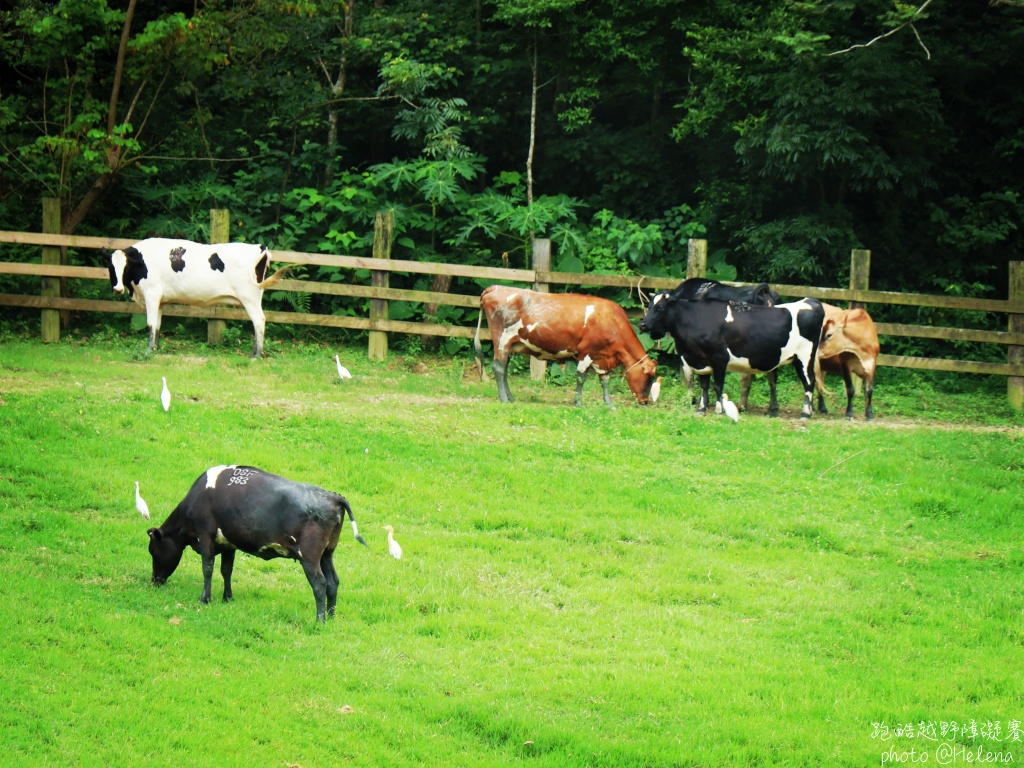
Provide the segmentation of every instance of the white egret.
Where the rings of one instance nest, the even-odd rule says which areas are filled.
[[[658,377],[651,387],[650,392],[649,398],[651,403],[656,403],[660,395],[661,384],[663,377]]]
[[[148,520],[150,519],[150,513],[146,501],[141,497],[139,489],[139,482],[135,480],[136,508],[143,517]]]
[[[388,525],[383,528],[388,531],[388,552],[396,559],[401,559],[402,555],[402,549],[398,542],[393,539],[394,528],[390,525]]]
[[[161,395],[161,402],[164,410],[168,412],[171,402],[171,394],[167,385],[166,377],[162,377],[163,385]]]
[[[350,373],[340,362],[339,356],[337,355],[335,356],[338,374],[340,379],[350,379],[353,377]]]
[[[726,415],[734,422],[738,422],[739,414],[737,406],[728,397],[728,395],[723,393],[722,398],[722,407]]]

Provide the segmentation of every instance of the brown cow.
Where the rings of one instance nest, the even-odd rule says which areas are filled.
[[[481,312],[474,341],[480,375],[483,381],[483,357],[480,342],[481,317],[486,314],[494,351],[493,368],[501,402],[512,402],[507,379],[507,362],[511,354],[520,352],[546,361],[577,360],[577,378],[576,405],[582,405],[582,391],[587,374],[592,367],[599,374],[606,404],[612,405],[609,390],[610,372],[619,365],[624,366],[627,384],[639,403],[647,404],[657,365],[647,356],[623,309],[613,302],[602,298],[575,294],[550,294],[492,284],[481,295]]]
[[[819,413],[828,413],[822,393],[828,393],[823,384],[825,373],[837,373],[843,376],[847,397],[846,418],[852,420],[854,390],[851,371],[864,381],[865,406],[865,418],[869,421],[873,420],[872,399],[873,384],[880,347],[875,325],[867,312],[860,308],[845,310],[823,303],[827,315],[822,327],[817,359],[821,371],[817,379]]]

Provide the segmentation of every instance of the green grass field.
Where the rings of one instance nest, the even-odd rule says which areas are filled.
[[[363,349],[276,342],[267,358],[254,362],[232,350],[165,340],[165,351],[145,359],[140,339],[42,344],[9,336],[0,343],[0,656],[0,762],[5,766],[601,766],[870,766],[913,750],[939,763],[939,749],[979,749],[1024,760],[1019,721],[1024,721],[1023,418],[1006,404],[1005,380],[952,394],[928,380],[883,369],[876,385],[876,423],[846,422],[837,396],[830,416],[799,423],[795,376],[783,374],[784,414],[769,420],[756,407],[734,424],[723,417],[697,418],[671,378],[655,408],[632,405],[618,372],[613,412],[601,403],[597,380],[588,383],[583,409],[572,406],[574,388],[512,377],[516,404],[501,406],[493,382],[478,383],[465,359],[402,359],[371,365]],[[201,560],[191,549],[165,587],[151,586],[145,522],[133,508],[136,479],[158,526],[208,466],[244,463],[340,492],[349,498],[370,552],[344,534],[335,559],[342,582],[336,619],[319,627],[310,590],[297,562],[236,559],[233,603],[221,603],[218,572],[210,605],[200,605]],[[393,525],[406,557],[396,562],[386,554],[384,524]],[[160,377],[166,376],[175,398],[168,414],[159,405]],[[333,364],[336,351],[356,378],[340,383]]]

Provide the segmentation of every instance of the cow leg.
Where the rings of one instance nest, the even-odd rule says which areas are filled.
[[[841,366],[841,372],[844,382],[847,399],[846,419],[852,421],[854,417],[853,406],[853,400],[855,395],[855,391],[849,367],[844,361]]]
[[[771,417],[777,416],[779,411],[777,396],[777,383],[778,371],[776,369],[767,373],[766,377],[769,385],[770,397],[767,414]]]
[[[722,401],[724,390],[724,386],[727,369],[723,366],[720,370],[716,368],[713,372],[715,391],[716,389],[716,400],[715,413],[720,414],[723,412]]]
[[[813,369],[809,369],[797,358],[793,358],[793,365],[804,388],[804,400],[801,410],[801,419],[806,420],[811,417],[813,410],[813,398],[815,383]]]
[[[613,410],[615,409],[610,394],[610,380],[611,376],[609,372],[603,374],[599,374],[599,378],[602,386],[604,399],[605,403]]]
[[[231,579],[235,555],[235,550],[231,549],[227,549],[221,553],[221,566],[220,570],[224,583],[224,589],[223,600],[227,602],[233,599],[231,584]]]
[[[326,549],[320,560],[320,568],[325,577],[326,595],[326,613],[328,617],[333,618],[335,613],[335,609],[340,579],[333,564],[333,549]]]
[[[824,397],[825,388],[824,383],[825,372],[822,370],[816,382],[816,388],[818,400],[818,413],[827,415],[829,412]]]
[[[864,380],[865,412],[865,419],[868,421],[873,421],[872,395],[873,387],[873,374]]]
[[[159,333],[161,322],[161,318],[160,301],[159,297],[153,298],[152,303],[147,296],[146,309],[148,332],[149,337],[148,341],[147,352],[154,352],[159,347]]]
[[[701,390],[701,394],[697,406],[697,413],[702,415],[706,413],[708,405],[708,392],[710,385],[711,378],[710,374],[700,374],[698,379]]]
[[[589,372],[589,367],[585,367],[581,370],[579,365],[577,368],[577,384],[575,400],[575,405],[582,407],[583,403],[583,391],[585,382]]]
[[[265,324],[265,315],[259,303],[252,306],[246,306],[245,308],[253,324],[254,330],[254,345],[250,356],[255,359],[261,357],[264,350]]]
[[[211,554],[201,553],[202,563],[202,569],[204,580],[204,586],[202,594],[200,598],[200,602],[205,604],[209,603],[211,596],[212,579],[215,563],[215,554]]]
[[[753,378],[753,374],[741,374],[741,388],[738,406],[740,411],[746,411],[747,407],[749,394]]]
[[[308,581],[312,589],[316,603],[317,617],[317,621],[326,623],[326,600],[327,580],[318,563],[313,563],[302,558],[301,563]]]
[[[509,403],[514,401],[511,395],[507,380],[507,359],[501,360],[495,357],[492,363],[492,368],[498,388],[499,399],[503,403]]]
[[[693,395],[693,382],[694,376],[693,369],[686,363],[684,359],[680,356],[682,376],[687,388],[687,394],[691,401],[691,405],[696,405],[696,400]]]

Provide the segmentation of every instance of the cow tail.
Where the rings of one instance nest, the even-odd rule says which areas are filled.
[[[480,381],[485,381],[485,373],[482,348],[480,341],[480,334],[483,312],[483,307],[481,306],[478,317],[478,322],[474,338],[474,345],[476,357],[476,365],[479,373]]]
[[[272,286],[284,277],[286,273],[292,269],[294,265],[289,265],[277,270],[274,274],[260,282],[257,283],[257,287],[262,290]]]
[[[358,532],[357,526],[351,507],[345,498],[341,496],[341,501],[343,509],[342,522],[344,519],[344,512],[347,511],[352,527],[355,540],[360,543],[369,548],[368,544]]]

